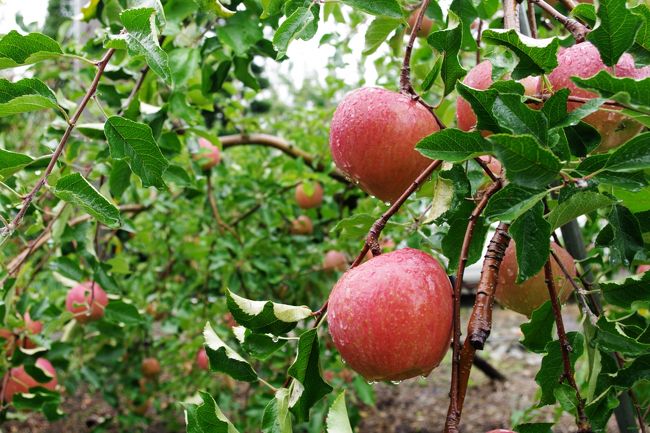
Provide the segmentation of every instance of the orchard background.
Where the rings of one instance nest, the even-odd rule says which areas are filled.
[[[85,3],[50,0],[43,26],[6,13],[11,3],[0,1],[2,23],[15,20],[17,29],[0,36],[0,425],[1,431],[311,432],[392,431],[407,432],[565,432],[646,432],[650,413],[650,271],[650,186],[650,9],[643,1],[455,0],[450,2],[393,0],[91,0]]]

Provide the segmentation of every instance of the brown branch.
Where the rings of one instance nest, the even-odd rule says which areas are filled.
[[[527,18],[530,29],[531,37],[536,38],[538,37],[538,33],[536,17],[534,9],[532,0],[528,0],[527,7],[526,5]]]
[[[259,145],[271,147],[279,150],[292,158],[301,159],[312,169],[319,172],[325,172],[329,169],[314,157],[308,153],[296,147],[279,137],[267,134],[238,134],[223,136],[219,137],[224,150],[231,147],[246,145]],[[341,171],[336,168],[329,172],[328,175],[337,181],[348,184],[349,181]]]
[[[461,334],[460,325],[460,305],[461,289],[464,277],[464,273],[468,258],[469,250],[475,227],[479,217],[485,208],[491,196],[502,188],[502,181],[498,179],[486,189],[485,193],[475,207],[470,216],[463,240],[453,293],[454,306],[453,341],[452,367],[450,397],[450,403],[444,430],[447,433],[458,433],[458,427],[460,419],[462,405],[459,398],[460,394],[460,343]]]
[[[504,14],[504,27],[506,30],[511,29],[516,29],[518,32],[520,27],[519,25],[518,8],[518,4],[517,0],[504,0],[503,4]]]
[[[584,25],[578,21],[567,17],[559,12],[552,6],[543,0],[528,0],[532,4],[537,4],[542,9],[563,25],[572,35],[577,42],[584,42],[586,37],[590,30]]]
[[[548,289],[556,324],[558,337],[561,351],[563,366],[563,372],[561,382],[564,378],[575,391],[575,395],[578,403],[576,409],[578,420],[578,433],[589,433],[592,431],[584,410],[584,401],[581,397],[578,386],[576,384],[571,365],[569,353],[573,351],[566,334],[562,317],[560,304],[554,282],[550,258],[548,259],[544,267],[545,281]]]
[[[478,158],[474,158],[474,161],[478,163],[487,175],[493,182],[497,181],[498,177],[493,173],[486,162],[481,159],[482,158],[476,157]]]
[[[575,275],[572,276],[566,268],[553,249],[551,249],[550,252],[554,260],[567,280],[571,283],[577,295],[579,303],[583,312],[589,319],[593,326],[595,325],[598,319],[594,313],[589,306],[586,298],[585,291],[577,285],[574,279]]]
[[[17,229],[35,197],[46,182],[49,176],[53,170],[80,117],[88,103],[96,92],[99,82],[104,71],[116,49],[109,49],[100,61],[96,63],[97,67],[97,71],[89,89],[84,96],[73,116],[68,121],[68,125],[43,174],[31,191],[23,198],[21,209],[10,223],[0,231],[0,236],[9,236]]]

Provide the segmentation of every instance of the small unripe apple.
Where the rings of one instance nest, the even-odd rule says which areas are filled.
[[[571,91],[572,96],[587,98],[595,98],[596,94],[587,90],[580,88],[572,81],[571,77],[589,78],[602,70],[606,70],[618,77],[627,77],[639,80],[650,76],[650,68],[636,69],[634,60],[630,54],[624,54],[617,63],[614,71],[603,63],[597,48],[589,42],[582,42],[559,52],[558,57],[558,66],[547,76],[554,92],[567,87]],[[582,119],[587,123],[597,129],[601,136],[601,142],[596,151],[603,152],[616,147],[627,141],[636,135],[643,129],[642,125],[626,116],[608,111],[599,110]],[[568,107],[570,112],[583,104],[576,102],[569,102]]]
[[[420,28],[417,34],[418,37],[427,37],[431,32],[433,25],[433,20],[428,17],[425,14],[422,19]],[[411,13],[408,20],[407,33],[411,34],[412,30],[416,24],[418,14],[420,13],[421,8],[418,8]]]
[[[520,284],[515,283],[518,272],[518,268],[515,250],[515,242],[511,241],[504,256],[499,272],[495,295],[496,300],[505,307],[530,317],[533,311],[550,299],[545,279],[544,268],[534,276]],[[551,267],[553,275],[555,288],[561,303],[566,302],[573,290],[573,286],[552,257],[551,260]],[[571,276],[577,275],[573,257],[564,249],[552,241],[551,246]]]
[[[201,137],[198,141],[199,147],[198,152],[194,155],[194,159],[198,162],[200,167],[204,170],[208,170],[214,167],[220,163],[221,157],[219,148],[206,139]]]
[[[203,346],[197,353],[196,359],[196,363],[199,369],[205,370],[209,370],[209,359],[206,350]]]
[[[143,375],[148,378],[154,378],[158,376],[161,371],[161,367],[159,361],[155,358],[149,357],[142,360],[141,369]]]
[[[308,216],[302,215],[294,219],[291,223],[291,228],[290,230],[292,234],[303,235],[308,235],[313,233],[313,224],[311,220]]]
[[[348,366],[370,381],[390,380],[397,381],[421,375],[428,375],[440,362],[449,348],[452,326],[453,308],[451,284],[443,268],[434,258],[419,250],[406,248],[378,256],[346,272],[339,280],[330,294],[328,312],[329,330],[335,345]]]
[[[69,290],[66,299],[66,308],[69,312],[73,313],[76,320],[82,324],[92,321],[100,320],[104,314],[104,310],[109,301],[106,292],[96,283],[88,281],[77,285]]]
[[[8,402],[12,401],[15,394],[22,393],[27,393],[29,389],[39,386],[54,391],[58,382],[55,370],[51,363],[45,358],[38,358],[35,363],[35,366],[41,370],[52,379],[45,383],[38,382],[26,372],[24,366],[15,367],[10,370],[9,377],[6,382],[4,397],[3,401]]]
[[[323,270],[328,271],[343,271],[347,269],[348,263],[347,259],[344,253],[334,250],[329,250],[325,255],[323,263]]]
[[[415,145],[423,138],[439,130],[439,126],[429,111],[415,100],[409,96],[379,88],[362,88],[349,93],[338,106],[332,119],[330,133],[330,148],[335,164],[343,173],[367,192],[383,201],[394,202],[404,191],[432,161],[426,158],[415,150]]]
[[[311,194],[307,194],[303,185],[304,184],[300,184],[296,187],[295,194],[295,198],[297,203],[299,207],[303,209],[307,209],[317,207],[321,205],[323,200],[323,190],[322,186],[318,183],[312,183],[313,188],[312,189]]]
[[[475,89],[482,90],[488,89],[493,84],[492,73],[492,63],[488,60],[484,60],[469,71],[463,81],[464,84]],[[458,128],[464,131],[469,131],[475,128],[477,121],[476,116],[472,109],[471,104],[461,97],[458,97],[456,107],[457,109],[456,114],[457,124]],[[518,81],[518,82],[524,86],[524,94],[530,96],[535,95],[538,91],[539,78],[530,76]],[[483,136],[489,135],[490,131],[482,131]]]

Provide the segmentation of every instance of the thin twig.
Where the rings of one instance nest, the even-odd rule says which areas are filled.
[[[479,157],[475,158],[474,157],[474,161],[478,163],[490,179],[494,182],[498,179],[498,175],[497,177],[491,170],[486,162],[484,161]]]
[[[481,40],[482,36],[483,20],[479,18],[479,24],[478,22],[476,41],[477,48],[476,53],[476,62],[477,66],[480,63],[481,59]]]
[[[578,386],[576,384],[570,360],[570,354],[573,350],[568,340],[564,326],[561,310],[561,306],[557,294],[554,281],[550,258],[544,265],[545,281],[548,289],[556,324],[557,331],[563,363],[563,373],[561,379],[565,379],[574,390],[577,401],[576,411],[578,418],[577,424],[579,433],[589,433],[592,431],[585,413],[584,406],[584,401],[581,397]]]
[[[531,36],[533,38],[538,38],[538,33],[537,24],[535,12],[533,5],[532,0],[528,0],[526,7],[527,11],[527,18],[530,30]]]
[[[139,92],[141,88],[150,69],[148,65],[140,70],[140,75],[123,106],[122,107],[119,112],[121,113],[125,111],[131,104]]]
[[[572,35],[577,42],[584,42],[586,37],[590,30],[584,25],[578,21],[567,17],[559,12],[552,6],[543,0],[529,0],[531,4],[536,4],[564,26]]]
[[[592,325],[595,325],[598,319],[594,313],[589,306],[586,298],[585,291],[577,285],[575,281],[574,282],[575,275],[572,276],[566,268],[553,249],[551,249],[550,252],[554,260],[558,265],[561,271],[564,275],[566,279],[570,282],[574,289],[577,295],[579,303],[583,312],[589,319]]]
[[[23,198],[21,209],[9,225],[0,230],[0,236],[4,236],[9,237],[17,229],[35,197],[46,182],[49,176],[53,170],[80,117],[88,103],[96,92],[99,82],[104,71],[116,49],[109,49],[97,64],[97,71],[89,89],[84,96],[79,105],[72,118],[68,121],[68,125],[43,174],[31,191]]]
[[[241,246],[242,242],[238,232],[231,226],[224,222],[218,209],[214,194],[211,177],[211,173],[208,173],[206,177],[207,190],[208,200],[213,215],[217,223],[217,227],[221,233],[227,231],[232,234],[235,239],[236,239]]]

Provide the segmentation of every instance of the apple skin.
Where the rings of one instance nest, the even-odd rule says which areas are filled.
[[[493,84],[492,75],[492,63],[488,60],[484,60],[471,69],[465,77],[463,83],[468,86],[480,90],[484,90],[489,88]],[[456,116],[458,128],[464,131],[469,131],[475,128],[477,120],[476,116],[472,109],[471,104],[461,97],[457,97]],[[518,81],[525,89],[524,94],[531,96],[538,92],[539,78],[530,76]],[[482,131],[483,136],[489,135],[489,131]]]
[[[317,207],[321,205],[323,200],[323,190],[322,186],[318,183],[313,183],[313,190],[311,195],[307,194],[304,189],[303,184],[299,184],[296,188],[295,193],[295,198],[297,203],[299,207],[303,209],[307,209]]]
[[[66,299],[66,310],[73,313],[75,318],[79,323],[84,324],[92,321],[96,321],[102,318],[104,314],[104,309],[107,305],[109,301],[106,292],[96,283],[88,281],[75,286],[69,290]],[[93,297],[92,306],[88,305]],[[94,293],[94,297],[90,295]]]
[[[204,370],[209,370],[209,359],[206,350],[203,346],[197,353],[196,359],[196,363],[199,369]]]
[[[637,269],[637,274],[642,274],[646,272],[650,271],[650,264],[643,264],[645,265],[640,265]]]
[[[142,360],[141,369],[143,375],[148,378],[154,378],[158,376],[161,371],[161,367],[159,361],[155,358],[149,357]]]
[[[486,163],[486,164],[492,173],[496,176],[501,176],[503,171],[503,167],[499,160],[494,157],[490,155],[484,155],[479,157],[482,161]]]
[[[418,37],[422,37],[426,38],[431,32],[433,25],[433,20],[425,15],[422,20],[420,28],[417,34]],[[420,13],[421,8],[416,8],[410,15],[408,20],[407,33],[411,34],[412,30],[416,23],[418,14]]]
[[[404,191],[431,162],[414,149],[416,144],[423,138],[439,130],[438,125],[429,111],[409,96],[379,88],[365,87],[349,93],[338,106],[333,116],[330,132],[330,149],[336,166],[349,178],[367,192],[383,201],[394,202]]]
[[[602,70],[606,70],[612,73],[612,68],[605,66],[596,47],[589,42],[582,42],[559,52],[558,57],[558,66],[547,76],[555,92],[563,88],[568,88],[573,96],[588,98],[594,98],[598,94],[579,88],[570,78],[574,76],[588,78]],[[601,135],[601,142],[595,152],[605,152],[622,144],[636,135],[643,129],[642,125],[623,115],[604,111],[597,111],[584,118],[585,122],[596,128]],[[635,69],[633,57],[626,53],[619,60],[615,69],[615,76],[640,79],[650,76],[650,68]],[[569,101],[567,109],[571,111],[583,104]]]
[[[505,253],[498,277],[495,295],[496,300],[502,305],[507,308],[530,317],[534,310],[550,299],[543,269],[539,273],[520,284],[515,283],[518,271],[514,241],[511,241]],[[561,303],[565,303],[573,291],[573,287],[567,279],[557,263],[551,257],[551,264],[556,290]],[[571,275],[577,275],[573,257],[564,249],[552,241],[551,246],[562,262],[564,266]]]
[[[200,166],[203,170],[208,170],[218,165],[221,160],[221,156],[219,148],[206,139],[201,137],[198,141],[199,147],[199,151],[194,155],[194,159],[199,162]]]
[[[25,371],[24,366],[12,368],[9,374],[9,378],[6,384],[3,401],[8,402],[12,401],[15,394],[28,392],[30,388],[40,386],[50,390],[54,391],[58,383],[55,370],[51,363],[46,358],[38,358],[34,365],[53,378],[50,381],[45,383],[39,383]]]
[[[345,271],[348,266],[348,262],[345,254],[339,251],[333,250],[329,250],[325,255],[323,262],[323,270],[330,272],[335,271]]]
[[[308,216],[302,215],[292,221],[290,230],[292,234],[303,235],[308,235],[313,233],[313,224],[311,220]]]
[[[417,249],[405,248],[393,252],[380,255],[346,272],[335,285],[329,297],[328,317],[329,329],[333,342],[348,366],[370,381],[397,381],[421,375],[428,375],[440,362],[448,350],[451,336],[453,311],[452,288],[444,269],[434,258]]]

